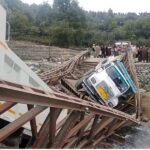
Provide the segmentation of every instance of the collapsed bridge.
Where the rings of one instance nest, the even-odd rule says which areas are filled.
[[[90,69],[95,67],[98,63],[98,61],[90,61],[88,58],[88,53],[89,52],[85,51],[74,57],[65,63],[60,67],[53,70],[47,71],[39,75],[43,81],[45,81],[53,91],[48,92],[48,91],[30,87],[2,80],[0,82],[0,100],[4,102],[0,107],[0,115],[12,110],[10,109],[15,106],[20,104],[24,104],[28,108],[26,112],[22,114],[15,120],[11,122],[4,125],[0,130],[0,142],[7,145],[7,141],[11,139],[15,134],[19,132],[19,136],[22,135],[23,128],[26,123],[30,123],[31,130],[31,134],[20,143],[20,145],[14,145],[18,147],[23,144],[23,148],[98,148],[113,148],[111,141],[113,141],[121,143],[125,141],[125,138],[119,135],[118,131],[127,126],[135,125],[139,124],[141,112],[140,107],[140,96],[139,92],[133,96],[129,98],[126,104],[120,106],[115,109],[110,108],[101,105],[97,103],[90,98],[86,95],[80,92],[76,91],[74,85],[79,78],[86,72]],[[129,54],[123,57],[123,61],[133,80],[138,88],[138,85],[131,52]],[[37,117],[46,110],[48,111],[47,116],[45,116],[45,120],[39,125],[37,122]]]

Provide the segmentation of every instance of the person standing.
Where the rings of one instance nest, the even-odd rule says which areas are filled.
[[[96,48],[95,44],[93,44],[92,48],[94,56],[95,58],[95,54]]]
[[[118,50],[115,44],[114,49],[114,56],[118,56]]]
[[[148,53],[147,62],[150,63],[150,48],[148,48],[148,52],[146,53]]]
[[[105,47],[103,45],[101,49],[102,54],[102,58],[105,58]]]
[[[101,47],[100,45],[99,56],[101,59],[102,55]]]
[[[110,56],[109,55],[108,48],[106,45],[105,49],[106,57]]]
[[[97,44],[95,48],[95,52],[96,54],[95,53],[96,58],[99,56],[100,48],[101,47]]]
[[[91,56],[92,52],[92,47],[90,46],[87,48],[89,57]]]
[[[145,62],[147,61],[147,50],[145,46],[144,46],[142,50],[142,61]]]
[[[142,47],[140,46],[138,50],[138,61],[141,62],[142,60]]]
[[[108,56],[111,56],[111,46],[109,46],[108,49]]]

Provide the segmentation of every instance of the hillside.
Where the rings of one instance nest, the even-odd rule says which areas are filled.
[[[110,9],[106,12],[90,12],[86,11],[79,7],[79,3],[75,0],[55,0],[52,6],[45,2],[43,4],[37,5],[36,4],[30,5],[23,3],[19,0],[0,0],[0,4],[2,4],[7,10],[8,16],[8,20],[11,26],[11,39],[25,40],[43,43],[44,44],[49,44],[57,46],[65,47],[74,46],[79,47],[90,46],[93,42],[96,43],[105,44],[112,43],[117,40],[129,40],[133,43],[139,45],[150,45],[150,13],[139,13],[141,14],[131,13],[124,14],[120,13],[115,13]]]

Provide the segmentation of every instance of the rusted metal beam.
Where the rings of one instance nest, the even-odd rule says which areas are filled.
[[[33,118],[30,122],[31,129],[32,133],[32,140],[35,140],[37,137],[37,131],[36,118]],[[35,107],[32,105],[27,105],[29,111],[33,108]]]
[[[135,67],[133,59],[133,53],[132,52],[128,52],[127,55],[129,65],[130,71],[130,75],[131,75],[134,82],[136,86],[138,91],[135,95],[135,101],[136,115],[136,116],[139,120],[141,116],[141,102],[139,89],[139,85],[137,76]]]
[[[63,79],[61,79],[61,81],[62,85],[68,88],[74,95],[79,96],[79,94],[75,89],[67,80]]]
[[[49,126],[50,116],[49,118],[50,114],[49,113],[43,124],[38,134],[38,137],[34,143],[31,147],[32,148],[42,148],[43,144],[47,142],[48,142],[48,138]]]
[[[104,130],[104,131],[101,135],[101,136],[97,138],[98,139],[94,141],[92,145],[94,146],[92,147],[95,147],[104,139],[108,137],[113,134],[115,130],[122,126],[122,125],[126,123],[126,122],[124,119],[123,121],[119,121],[118,124],[114,124],[111,129],[110,127],[108,130]]]
[[[8,110],[15,105],[17,104],[14,102],[6,102],[0,105],[0,115],[6,111]]]
[[[57,109],[52,107],[50,109],[50,115],[49,130],[49,145],[50,147],[54,144],[56,132],[56,122],[59,115],[61,111],[61,109]]]
[[[113,149],[113,145],[109,143],[105,142],[100,142],[97,147],[98,148],[102,148]]]
[[[94,140],[93,144],[92,142],[92,147],[94,147],[94,148],[105,138],[107,137],[103,134],[96,140]]]
[[[88,143],[88,141],[89,140],[85,139],[81,141],[80,142],[76,147],[78,149],[79,149],[83,148],[86,143]]]
[[[95,115],[91,115],[87,117],[81,121],[72,129],[71,130],[68,135],[67,138],[69,138],[76,133],[82,128],[85,126],[87,126],[87,125],[94,116]]]
[[[78,138],[76,141],[76,144],[78,144],[82,138],[83,137],[85,128],[87,127],[89,123],[86,123],[88,124],[82,127],[81,126],[81,130],[80,128],[76,135]],[[82,113],[80,118],[80,122],[84,120],[86,115],[85,113],[86,112]],[[89,121],[90,123],[90,120]],[[77,125],[76,124],[76,126],[77,126]]]
[[[93,136],[99,135],[102,129],[104,129],[104,127],[105,127],[111,123],[114,119],[115,118],[102,117],[101,121],[99,121],[101,122],[97,124],[93,133]]]
[[[69,132],[70,132],[71,128],[75,125],[76,122],[79,118],[80,116],[78,111],[78,113],[76,112],[72,112],[68,118],[65,123],[60,130],[57,135],[55,139],[55,142],[52,146],[52,148],[62,148],[65,143],[67,137]]]
[[[38,137],[31,148],[47,148],[47,143],[49,148],[49,142],[48,144],[49,140],[49,136],[47,135],[49,135],[50,123],[51,125],[50,120],[50,113],[49,113],[42,126],[38,134]],[[57,109],[57,111],[55,113],[56,121],[58,117],[62,110],[63,109]]]
[[[85,141],[83,146],[83,143],[82,145],[83,147],[90,144],[91,142],[94,138],[95,137],[97,137],[101,135],[102,137],[99,138],[101,139],[103,137],[106,137],[104,136],[103,135],[104,130],[102,133],[101,131],[114,120],[114,118],[110,118],[106,117],[103,116],[100,122],[95,125],[95,127],[92,132],[92,134],[89,139],[88,141],[87,139],[87,144]],[[100,141],[102,141],[98,139],[94,141],[93,146],[96,147],[94,146],[100,142]]]
[[[107,134],[106,132],[107,137],[114,133],[114,131],[118,129],[129,121],[125,120],[122,120],[120,121],[119,121],[115,123],[114,123],[112,127],[108,129]]]
[[[57,77],[59,78],[57,79],[59,79],[64,76],[70,74],[68,73],[72,73],[73,72],[75,68],[78,64],[77,62],[79,62],[84,61],[80,59],[83,58],[89,53],[87,51],[83,51],[85,52],[81,52],[78,56],[73,57],[72,59],[68,61],[60,67],[57,68],[53,70],[44,72],[45,73],[40,74],[41,79],[45,81],[46,82],[51,82],[51,79]],[[56,81],[55,79],[54,82]]]
[[[68,119],[69,115],[69,114],[59,122],[56,127],[57,127],[57,131],[58,130],[64,125],[66,120]]]
[[[10,135],[16,131],[26,123],[31,120],[37,115],[46,109],[47,108],[42,106],[38,106],[34,108],[33,108],[22,116],[13,122],[9,124],[1,129],[0,130],[0,142],[2,142],[4,140]]]
[[[118,143],[121,144],[125,142],[125,138],[119,135],[114,133],[115,134],[112,134],[109,138],[110,140]]]
[[[63,148],[64,149],[69,149],[70,147],[70,149],[74,148],[76,144],[75,144],[78,139],[78,137],[75,137],[71,139]]]
[[[91,139],[93,137],[94,131],[96,127],[99,117],[99,115],[96,115],[93,121],[93,122],[89,135],[89,139]]]
[[[75,110],[80,111],[88,111],[95,114],[99,114],[110,117],[114,117],[120,119],[124,119],[128,118],[128,120],[135,122],[139,123],[138,122],[134,117],[119,111],[97,104],[93,102],[89,102],[81,99],[69,96],[56,93],[50,94],[48,95],[43,93],[33,92],[27,91],[24,89],[17,88],[6,85],[4,85],[0,84],[0,100],[4,101],[8,101],[21,103],[25,104],[38,105],[52,107],[59,108],[63,108]],[[42,92],[42,90],[40,91]],[[13,100],[12,98],[13,96]],[[61,98],[62,97],[64,98]]]

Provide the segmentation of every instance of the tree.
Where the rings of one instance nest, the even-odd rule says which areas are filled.
[[[150,13],[141,13],[137,15],[136,13],[126,13],[128,14],[120,13],[114,13],[111,8],[106,12],[102,12],[86,11],[79,7],[79,4],[77,0],[54,0],[52,7],[46,2],[42,3],[44,4],[36,5],[37,4],[29,5],[24,3],[20,0],[0,0],[0,4],[2,4],[6,9],[8,14],[7,18],[11,25],[11,34],[13,39],[19,36],[19,39],[23,38],[24,39],[34,39],[39,42],[44,41],[48,44],[51,40],[51,43],[59,46],[63,46],[68,47],[73,45],[76,46],[86,46],[93,43],[103,43],[103,44],[111,42],[111,43],[116,40],[131,40],[131,42],[144,44],[146,45],[150,45]]]

